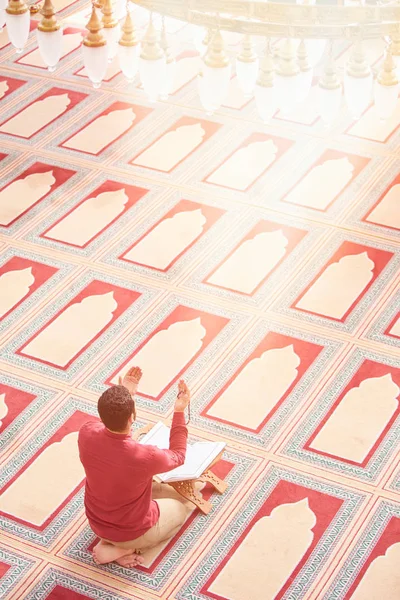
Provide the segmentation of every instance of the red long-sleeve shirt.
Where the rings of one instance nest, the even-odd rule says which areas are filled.
[[[81,427],[78,440],[80,458],[86,474],[85,497],[86,514],[92,530],[101,538],[116,542],[133,540],[142,535],[156,523],[159,517],[159,509],[157,504],[152,498],[152,479],[154,475],[169,471],[183,464],[185,460],[188,433],[183,413],[174,413],[170,436],[170,450],[161,450],[154,446],[143,445],[133,441],[130,434],[111,433],[101,422],[88,422]]]

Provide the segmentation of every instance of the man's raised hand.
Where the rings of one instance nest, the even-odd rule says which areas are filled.
[[[142,376],[142,371],[139,367],[131,367],[123,377],[119,376],[119,380],[118,381],[119,385],[126,387],[132,396],[136,393],[139,382]]]
[[[175,412],[183,412],[189,404],[190,400],[190,392],[186,384],[183,380],[180,380],[178,386],[178,392],[177,397],[175,403]]]

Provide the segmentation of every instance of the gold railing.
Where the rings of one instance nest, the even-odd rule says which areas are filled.
[[[163,15],[181,20],[188,23],[208,28],[217,27],[222,30],[271,37],[296,37],[303,38],[356,39],[360,37],[368,39],[386,36],[396,37],[400,36],[400,4],[394,5],[376,6],[302,5],[240,0],[131,0],[134,4]]]

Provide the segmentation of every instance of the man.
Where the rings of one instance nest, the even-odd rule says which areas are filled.
[[[172,537],[181,527],[189,512],[188,505],[169,485],[153,483],[153,476],[173,469],[183,464],[185,460],[188,430],[185,424],[184,411],[190,400],[190,393],[184,381],[180,381],[171,428],[169,450],[161,450],[156,447],[140,444],[131,438],[131,426],[136,417],[134,398],[142,373],[139,367],[132,367],[120,383],[106,390],[99,398],[98,407],[101,422],[88,422],[81,427],[78,440],[80,458],[86,473],[85,500],[86,514],[91,528],[100,539],[93,552],[94,560],[98,565],[114,561],[125,567],[133,567],[143,562],[140,553]]]

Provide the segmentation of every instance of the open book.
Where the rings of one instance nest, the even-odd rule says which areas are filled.
[[[214,460],[224,449],[226,445],[224,442],[198,442],[191,445],[188,444],[187,449],[185,463],[181,466],[174,469],[166,473],[159,474],[158,477],[161,481],[166,483],[194,479],[200,477],[203,473],[211,464]],[[161,449],[169,449],[169,444],[170,428],[161,422],[159,422],[151,429],[152,430],[141,438],[140,443],[143,444],[156,446]]]

